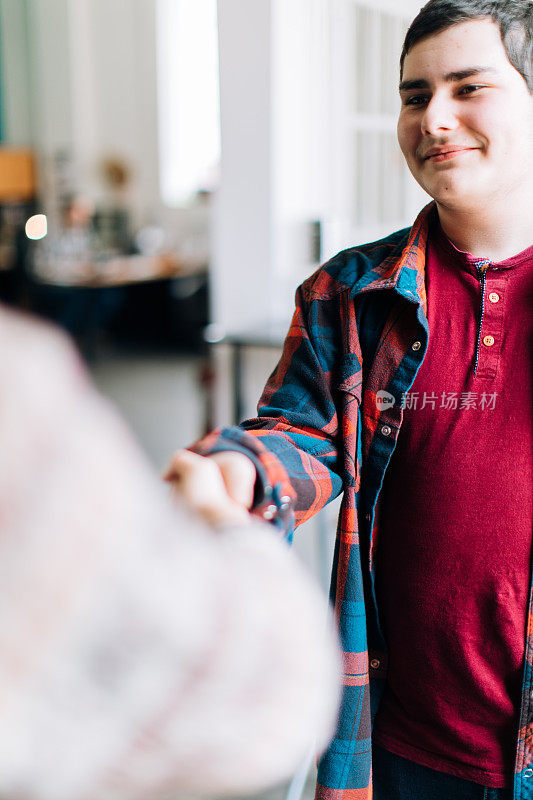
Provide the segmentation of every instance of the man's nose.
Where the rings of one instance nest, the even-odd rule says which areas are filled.
[[[436,94],[428,100],[421,122],[422,132],[431,135],[435,135],[442,131],[451,130],[457,127],[458,122],[453,103],[450,98]]]

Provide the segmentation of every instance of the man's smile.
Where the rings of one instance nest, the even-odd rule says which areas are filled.
[[[436,163],[450,160],[462,154],[463,153],[478,149],[474,147],[456,146],[445,146],[441,147],[435,147],[430,149],[423,157],[423,161],[429,161],[433,163]]]

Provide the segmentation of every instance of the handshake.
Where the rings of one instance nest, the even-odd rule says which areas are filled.
[[[252,461],[241,453],[226,451],[204,457],[187,450],[177,450],[162,477],[172,486],[173,493],[199,514],[211,525],[225,525],[247,523],[253,500],[256,477],[256,469]]]

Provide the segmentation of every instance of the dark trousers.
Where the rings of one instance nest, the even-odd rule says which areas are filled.
[[[412,761],[391,753],[374,743],[372,760],[373,764],[373,800],[512,800],[513,794],[512,789],[499,789],[488,787],[419,765]]]

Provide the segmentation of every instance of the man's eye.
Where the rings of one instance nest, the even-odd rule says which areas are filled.
[[[464,95],[465,94],[471,94],[479,90],[485,88],[481,85],[476,85],[472,84],[474,85],[468,85],[461,87],[459,93]]]
[[[428,99],[427,95],[417,95],[409,97],[405,100],[405,105],[412,106],[418,106],[427,103]]]

